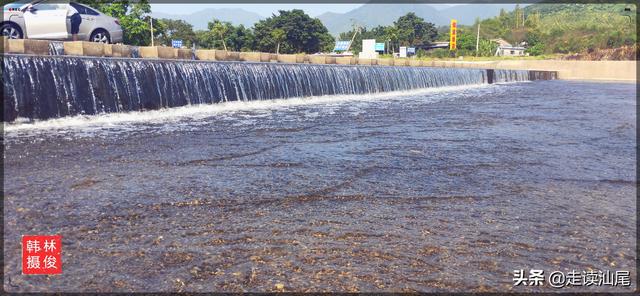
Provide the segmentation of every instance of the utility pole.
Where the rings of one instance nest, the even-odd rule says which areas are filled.
[[[360,33],[361,27],[358,25],[357,24],[354,19],[350,19],[352,20],[352,26],[354,30],[354,33],[349,44],[346,49],[345,52],[348,52],[352,45],[353,41],[354,41],[357,34]]]
[[[478,57],[479,53],[479,38],[480,26],[480,22],[478,22],[477,31],[476,48],[476,57]]]
[[[151,46],[154,46],[154,42],[153,25],[153,19],[150,15],[149,19],[150,17],[150,25],[151,41]]]

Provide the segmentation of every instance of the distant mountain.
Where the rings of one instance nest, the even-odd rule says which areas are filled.
[[[367,4],[345,13],[336,13],[330,12],[319,15],[318,18],[323,22],[333,36],[351,30],[354,21],[359,25],[371,28],[380,25],[390,25],[401,16],[411,12],[438,26],[447,25],[452,18],[457,19],[459,24],[468,25],[473,24],[477,17],[482,19],[498,15],[501,9],[508,11],[512,11],[516,4],[470,4],[451,6],[420,4]]]
[[[342,32],[346,32],[352,29],[353,22],[365,27],[370,28],[380,25],[390,25],[401,16],[406,14],[412,12],[430,22],[437,24],[443,24],[449,21],[441,15],[437,9],[429,5],[421,4],[366,4],[357,8],[345,13],[334,13],[330,12],[319,15],[318,17],[328,29],[331,34],[337,35]]]
[[[464,5],[461,5],[450,7],[439,12],[448,20],[453,18],[457,20],[459,24],[466,25],[471,25],[475,23],[476,18],[484,19],[493,17],[499,15],[501,9],[503,9],[507,12],[511,11],[515,8],[516,4],[468,4]],[[528,4],[521,4],[520,7],[524,7]]]
[[[187,15],[177,14],[156,13],[152,13],[152,16],[156,18],[163,18],[179,20],[183,20],[193,25],[195,30],[207,29],[208,23],[213,19],[230,22],[235,25],[243,25],[247,27],[250,27],[264,17],[256,13],[247,11],[239,8],[210,8]]]

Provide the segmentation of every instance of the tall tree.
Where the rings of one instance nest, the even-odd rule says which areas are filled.
[[[399,18],[394,23],[394,25],[397,29],[399,42],[403,45],[419,46],[428,44],[434,40],[438,34],[434,24],[424,21],[424,19],[411,12]]]
[[[385,27],[385,31],[384,29],[386,40],[389,40],[390,44],[390,48],[391,52],[396,52],[395,48],[397,48],[392,44],[397,44],[399,39],[399,35],[398,28],[394,26]]]
[[[195,32],[196,38],[196,42],[200,48],[223,49],[237,51],[251,51],[254,47],[254,38],[252,30],[241,25],[239,26],[234,26],[228,22],[224,22],[214,19],[208,23],[208,30],[200,30]]]
[[[286,40],[286,32],[283,30],[279,28],[278,28],[271,31],[271,36],[277,44],[276,50],[276,54],[279,54],[280,50],[280,44]]]
[[[196,36],[192,25],[182,20],[161,19],[156,23],[164,25],[164,29],[160,38],[160,43],[166,45],[171,45],[171,40],[176,39],[183,40],[183,44],[187,47],[191,47],[194,43],[196,39]]]
[[[225,41],[226,33],[230,31],[230,27],[232,27],[231,23],[227,22],[222,22],[218,20],[214,20],[214,21],[209,23],[209,30],[216,36],[220,39],[222,43],[225,51],[227,50],[226,42]]]
[[[333,44],[334,39],[319,19],[310,17],[301,10],[294,9],[290,11],[280,10],[278,15],[275,14],[268,18],[260,21],[254,25],[254,32],[256,40],[256,46],[258,50],[267,52],[272,50],[277,47],[277,41],[273,39],[272,32],[277,29],[283,30],[286,34],[286,42],[281,42],[280,51],[286,53],[313,53],[330,48]]]

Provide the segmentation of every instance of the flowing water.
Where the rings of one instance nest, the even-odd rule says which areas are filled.
[[[3,78],[5,94],[4,107],[4,121],[13,121],[21,118],[32,119],[45,119],[69,116],[148,110],[181,106],[236,101],[261,100],[343,94],[363,94],[436,87],[487,83],[489,78],[486,70],[474,69],[453,69],[400,67],[341,66],[228,62],[211,62],[97,58],[25,56],[8,56],[3,59]],[[493,79],[498,82],[524,81],[535,77],[527,71],[496,70]]]
[[[544,269],[546,274],[556,270],[628,270],[635,281],[635,199],[636,85],[556,81],[542,81],[483,85],[483,72],[406,68],[393,74],[422,77],[416,90],[382,71],[373,85],[364,79],[349,80],[349,75],[364,75],[358,67],[308,67],[309,76],[287,76],[285,72],[302,70],[290,65],[254,65],[242,68],[235,63],[218,63],[215,67],[193,62],[180,69],[161,62],[153,62],[154,71],[142,70],[137,61],[121,60],[106,68],[127,76],[133,85],[145,75],[157,77],[163,106],[186,106],[141,112],[120,112],[5,123],[4,188],[4,288],[8,291],[98,292],[103,291],[275,291],[278,283],[287,291],[630,291],[635,288],[577,287],[560,290],[548,287],[513,287],[513,269]],[[61,234],[63,238],[63,275],[54,276],[21,275],[20,237],[24,234]],[[247,77],[271,77],[260,80],[262,90],[238,89],[255,82],[248,80],[219,82],[221,89],[201,87],[213,71],[223,76],[241,72]],[[77,89],[83,96],[71,96],[67,113],[73,114],[117,107],[116,101],[84,105],[92,95]],[[67,79],[80,79],[82,73],[65,59],[53,60],[71,74],[61,78],[56,97],[71,89]],[[176,72],[201,85],[190,89],[186,84],[168,85],[161,78]],[[269,98],[315,94],[318,88],[338,95],[286,99],[244,101],[250,96]],[[31,58],[11,60],[9,67],[28,62],[45,70],[50,65]],[[526,74],[506,71],[495,75],[512,81],[526,78]],[[179,98],[168,95],[189,91],[191,104],[176,104]],[[239,101],[196,105],[206,99],[209,91],[215,91],[208,100]],[[80,59],[98,69],[108,70],[94,59]],[[287,89],[282,82],[291,80],[304,89]],[[132,88],[117,84],[121,100]],[[332,86],[321,83],[328,73],[336,76]],[[105,82],[95,89],[112,92]],[[455,74],[454,84],[440,81]]]
[[[49,46],[49,54],[52,55],[64,55],[64,42],[62,41],[50,41]]]

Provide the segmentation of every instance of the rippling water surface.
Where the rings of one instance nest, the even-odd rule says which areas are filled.
[[[527,291],[552,289],[548,287],[513,287],[513,269],[576,270],[629,270],[635,281],[635,194],[636,93],[634,84],[603,84],[557,81],[541,81],[526,83],[464,87],[369,96],[330,97],[185,107],[139,113],[101,115],[5,125],[5,235],[5,289],[9,291],[262,291],[274,291],[280,283],[286,291]],[[62,276],[21,276],[20,236],[24,234],[61,234],[63,238],[63,272]],[[563,291],[581,291],[586,288],[570,288]]]

